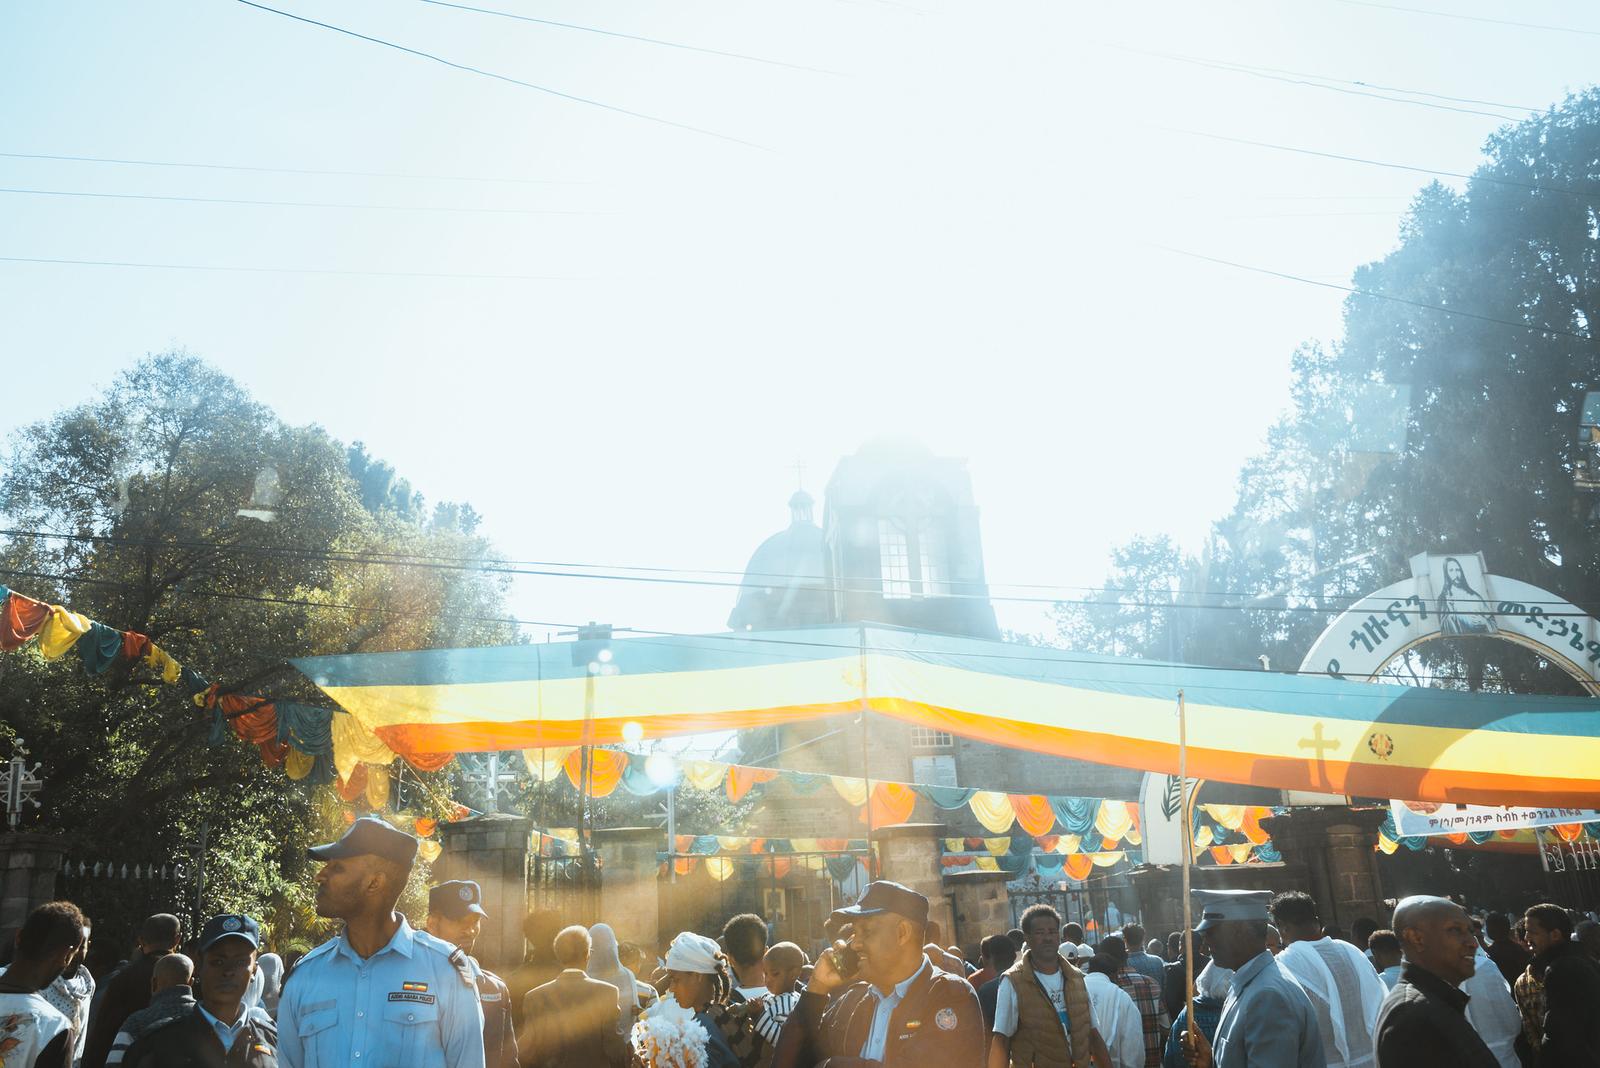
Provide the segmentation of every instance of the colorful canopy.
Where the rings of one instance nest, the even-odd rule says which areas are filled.
[[[569,643],[308,658],[294,664],[401,756],[619,742],[630,722],[650,738],[807,720],[866,708],[908,722],[1002,745],[1168,774],[1178,771],[1176,694],[1185,692],[1191,777],[1288,789],[1424,801],[1600,807],[1600,699],[1480,694],[1117,658],[875,626],[615,640],[604,673],[593,678],[593,717],[585,724],[585,693],[590,669]]]

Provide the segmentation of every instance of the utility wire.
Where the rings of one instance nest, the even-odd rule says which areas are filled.
[[[1147,50],[1116,44],[1106,44],[1107,48],[1131,54],[1255,77],[1284,83],[1328,90],[1345,94],[1495,119],[1499,121],[1514,121],[1518,117],[1454,105],[1459,104],[1475,104],[1531,113],[1539,109],[1376,85],[1369,83],[1277,68],[1259,66],[1158,51]],[[1409,99],[1405,96],[1392,96],[1389,92],[1431,98],[1425,100]]]
[[[1381,300],[1482,322],[1501,325],[1544,335],[1563,336],[1593,344],[1594,338],[1568,330],[1488,316],[1463,310],[1335,283],[1328,282],[1206,255],[1166,245],[1152,243],[1152,247],[1174,254],[1236,269],[1344,292],[1360,297]]]
[[[705,573],[676,569],[659,569],[655,575],[557,569],[592,565],[558,565],[543,568],[515,567],[498,561],[455,558],[461,562],[399,560],[350,552],[342,553],[288,547],[177,541],[151,542],[97,535],[73,535],[17,530],[0,530],[0,535],[107,544],[122,548],[208,551],[336,563],[363,564],[453,572],[470,572],[525,577],[560,578],[733,589],[745,588],[743,580],[698,578]],[[1324,598],[1321,606],[1264,607],[1247,604],[1206,603],[1156,599],[1136,601],[951,592],[937,595],[941,599],[1119,608],[1325,614],[1340,610],[1332,599]],[[882,580],[870,577],[837,579],[818,576],[812,584],[831,592],[868,594],[882,591]],[[1372,604],[1370,596],[1349,598],[1342,608]],[[1587,617],[1585,613],[1552,612],[1545,615]],[[1522,612],[1484,611],[1488,614],[1518,615]],[[800,576],[780,576],[786,581],[800,581]],[[1244,596],[1241,593],[1225,593],[1218,596]]]
[[[723,642],[733,644],[819,650],[846,655],[859,654],[859,643],[765,637],[759,632],[709,634],[630,627],[630,631],[643,637]],[[1025,654],[980,651],[946,650],[941,655],[965,661],[1048,663],[1105,667],[1108,656],[1087,656],[1056,647],[1040,646]],[[414,609],[353,605],[202,590],[183,590],[183,595],[316,609],[414,616]],[[1122,657],[1114,666],[1138,670],[1257,674],[1252,668],[1178,663]],[[572,629],[574,624],[541,622],[455,612],[438,612],[435,619]],[[0,569],[2,575],[134,589],[136,584],[31,571]],[[1264,675],[1346,679],[1343,674],[1314,670],[1260,672]],[[1367,698],[1388,701],[1387,694],[1344,691],[1314,691],[1312,695]],[[1216,686],[1218,692],[1281,694],[1272,687]],[[1432,674],[1418,677],[1433,681],[1469,681],[1467,676]],[[702,649],[703,645],[678,645],[670,640],[652,643],[663,648]],[[1063,681],[1099,681],[1098,677],[1062,676]]]
[[[77,162],[168,168],[203,169],[239,172],[285,174],[312,176],[361,177],[426,181],[547,185],[589,185],[595,182],[491,176],[436,175],[352,170],[335,170],[220,164],[216,163],[133,159],[78,155],[49,154],[0,151],[0,158]]]
[[[1150,129],[1276,151],[1355,163],[1409,172],[1462,179],[1543,193],[1554,193],[1577,197],[1590,201],[1600,198],[1600,187],[1585,189],[1559,185],[1518,181],[1480,173],[1472,174],[1398,163],[1249,139],[1190,129],[1152,125]]]
[[[466,213],[475,214],[559,216],[605,215],[613,213],[587,210],[498,208],[492,207],[366,204],[360,203],[291,201],[103,192],[0,187],[0,194],[213,204],[406,212]]]
[[[1489,24],[1590,36],[1600,36],[1600,30],[1590,30],[1558,25],[1544,24],[1482,16],[1477,16],[1448,11],[1410,7],[1376,2],[1372,0],[1338,0],[1346,4],[1389,11],[1423,15]]]
[[[741,53],[737,53],[589,26],[536,17],[442,0],[418,0],[426,4],[558,28],[573,30],[715,56],[814,73],[833,74],[837,72]]]
[[[563,99],[653,123],[683,130],[752,148],[766,149],[760,145],[718,132],[563,91],[451,60],[439,55],[275,8],[250,0],[235,0],[242,5],[389,48],[461,71],[475,74]]]
[[[363,277],[476,280],[552,281],[585,281],[592,280],[579,276],[526,275],[516,274],[409,272],[267,267],[230,265],[137,262],[35,257],[0,255],[0,262],[170,270],[203,271]]]

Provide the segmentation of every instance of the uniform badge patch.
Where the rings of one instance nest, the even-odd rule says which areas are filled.
[[[431,994],[402,991],[400,992],[390,992],[387,998],[388,1002],[409,1002],[421,1004],[436,1004],[436,996]]]
[[[957,1014],[953,1008],[946,1007],[940,1009],[935,1015],[934,1020],[936,1027],[943,1031],[953,1031],[957,1025]]]
[[[472,891],[470,887],[463,886],[458,889],[459,898],[463,901],[471,903],[472,897]]]
[[[241,929],[242,925],[241,921],[236,917],[229,917],[223,921],[222,927],[226,931],[233,932]]]
[[[405,982],[401,985],[403,990],[413,992],[425,992],[429,989],[429,984],[425,982]]]

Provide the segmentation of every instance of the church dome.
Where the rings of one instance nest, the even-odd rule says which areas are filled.
[[[791,525],[763,541],[749,560],[728,625],[733,630],[771,629],[828,622],[827,557],[824,535],[813,519],[813,498],[802,489],[790,498]]]

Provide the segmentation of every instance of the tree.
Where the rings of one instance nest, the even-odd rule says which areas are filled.
[[[1494,570],[1552,589],[1591,613],[1600,608],[1600,547],[1590,515],[1596,501],[1575,486],[1577,412],[1585,391],[1600,387],[1600,344],[1591,338],[1600,310],[1600,90],[1591,89],[1534,118],[1502,129],[1486,141],[1484,162],[1460,194],[1435,182],[1418,193],[1402,225],[1396,250],[1356,271],[1345,307],[1343,336],[1329,348],[1306,344],[1293,356],[1293,410],[1270,433],[1266,452],[1244,465],[1233,512],[1216,523],[1198,568],[1205,595],[1234,609],[1210,612],[1204,631],[1184,628],[1184,653],[1190,660],[1239,666],[1267,653],[1275,667],[1294,667],[1339,606],[1407,573],[1407,558],[1418,552],[1483,550]],[[1503,643],[1444,641],[1421,647],[1401,670],[1421,680],[1537,692],[1576,693],[1574,682],[1531,652]],[[1062,637],[1081,647],[1109,649],[1130,633],[1126,610],[1063,611]],[[1131,564],[1157,566],[1146,538],[1119,550],[1112,586]],[[1136,640],[1137,655],[1164,655]]]
[[[449,644],[490,644],[515,640],[514,628],[503,620],[504,578],[467,568],[434,566],[442,557],[468,564],[491,557],[469,507],[455,506],[449,523],[427,524],[420,497],[408,491],[370,496],[365,478],[382,464],[339,444],[319,428],[286,426],[230,379],[191,355],[169,352],[140,360],[100,396],[17,432],[0,473],[0,511],[16,532],[0,548],[0,580],[124,630],[141,632],[224,687],[315,701],[316,692],[283,664],[289,656]],[[306,843],[343,828],[340,807],[288,780],[225,730],[219,744],[208,744],[213,720],[143,668],[127,665],[92,679],[74,668],[75,657],[50,665],[26,654],[1,661],[0,721],[46,765],[48,823],[66,834],[75,857],[145,862],[182,861],[204,827],[208,844],[206,907],[294,918],[309,911]]]

